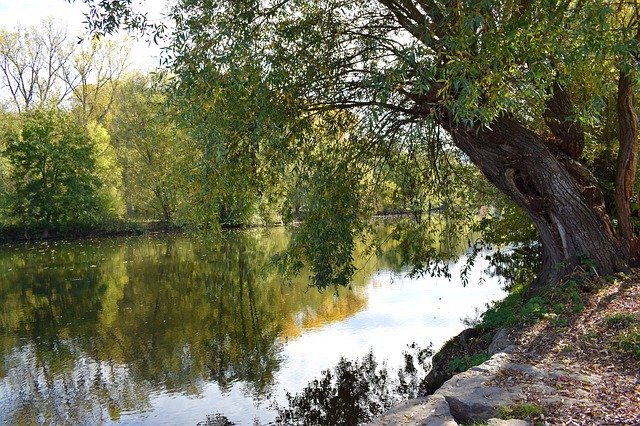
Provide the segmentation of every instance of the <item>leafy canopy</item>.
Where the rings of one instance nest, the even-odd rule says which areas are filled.
[[[290,196],[284,211],[306,210],[306,220],[291,248],[314,266],[319,283],[345,282],[352,269],[333,265],[349,260],[348,253],[353,241],[365,228],[365,220],[380,203],[378,189],[403,181],[424,190],[414,211],[418,214],[431,206],[448,206],[449,219],[467,217],[476,193],[463,183],[476,184],[467,159],[453,148],[450,135],[444,131],[452,123],[477,129],[489,127],[500,116],[513,116],[541,134],[546,132],[545,105],[557,83],[578,94],[574,120],[588,126],[587,131],[596,135],[606,99],[610,97],[618,67],[632,67],[639,47],[635,29],[638,22],[636,3],[607,0],[592,2],[546,0],[536,1],[465,0],[456,2],[432,0],[399,1],[293,0],[288,1],[226,0],[219,1],[179,0],[171,8],[172,30],[164,34],[168,43],[166,62],[174,76],[174,98],[202,137],[204,164],[224,166],[225,173],[242,177],[258,195],[267,186]],[[85,0],[95,7],[88,21],[97,33],[109,33],[120,25],[150,28],[131,7],[131,1]],[[231,188],[232,176],[216,173],[217,178],[205,180],[204,188]],[[445,232],[460,233],[460,226],[448,226]],[[423,250],[418,257],[432,257],[432,250]],[[598,138],[587,136],[589,143],[598,144]],[[418,166],[406,167],[409,159]],[[425,237],[414,240],[426,244]]]
[[[58,110],[33,110],[22,115],[19,128],[6,134],[6,147],[4,153],[11,167],[11,179],[15,184],[15,194],[12,206],[13,213],[24,226],[47,229],[57,229],[72,226],[97,224],[101,219],[104,212],[111,210],[104,204],[109,202],[108,194],[101,192],[105,183],[101,178],[101,165],[98,161],[97,148],[105,143],[99,140],[100,132],[95,127],[93,133],[98,140],[92,139],[87,131],[67,114]]]

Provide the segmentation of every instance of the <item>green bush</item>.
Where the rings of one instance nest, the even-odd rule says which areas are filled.
[[[623,312],[619,312],[611,315],[605,319],[605,323],[608,327],[613,328],[619,329],[626,328],[633,324],[635,324],[638,320],[634,314]]]
[[[462,357],[456,357],[451,360],[448,367],[448,370],[453,373],[462,372],[468,370],[468,369],[481,364],[489,359],[489,354],[482,352],[471,355],[466,355]]]
[[[584,302],[578,286],[579,282],[575,280],[571,280],[558,287],[546,291],[538,295],[527,298],[527,287],[520,285],[513,288],[511,294],[501,301],[488,308],[478,326],[485,330],[493,330],[505,327],[510,327],[520,324],[525,324],[533,322],[547,316],[552,316],[555,326],[565,326],[568,322],[567,316],[584,311]]]
[[[503,327],[510,327],[516,325],[522,321],[519,314],[523,301],[524,286],[515,286],[507,297],[503,300],[494,304],[487,309],[483,315],[481,320],[478,326],[485,329],[490,330],[497,329]]]
[[[621,352],[631,356],[640,361],[640,329],[636,329],[626,334],[625,334],[617,339],[614,344],[617,349]]]
[[[64,111],[52,109],[43,109],[26,112],[22,115],[17,129],[4,135],[6,147],[3,153],[10,167],[10,179],[15,187],[10,204],[10,213],[19,225],[29,229],[58,230],[86,226],[91,227],[103,221],[110,211],[110,203],[103,190],[105,185],[100,174],[105,149],[97,153],[96,142],[82,125],[74,120],[72,116]],[[109,170],[103,170],[104,174],[108,174]]]

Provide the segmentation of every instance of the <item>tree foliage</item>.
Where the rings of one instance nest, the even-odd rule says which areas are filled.
[[[104,205],[109,202],[109,194],[102,191],[105,183],[101,178],[105,171],[101,172],[98,162],[98,154],[105,156],[104,152],[98,152],[99,148],[104,146],[104,141],[92,139],[85,129],[73,120],[69,115],[57,110],[43,110],[31,111],[22,115],[18,131],[9,133],[6,137],[6,147],[4,153],[11,167],[11,178],[15,185],[15,194],[12,206],[13,213],[23,225],[46,230],[82,225],[93,225],[99,222],[103,214],[111,210]]]
[[[167,62],[176,77],[176,91],[198,109],[212,100],[225,107],[204,120],[220,128],[238,128],[241,139],[262,150],[273,149],[278,159],[293,165],[305,152],[300,136],[314,127],[314,117],[325,119],[329,111],[348,109],[357,123],[358,136],[339,161],[347,167],[357,162],[381,170],[394,166],[390,153],[423,152],[425,159],[456,157],[461,164],[474,165],[497,188],[515,203],[532,223],[542,243],[543,272],[540,281],[557,280],[588,256],[601,274],[626,269],[640,254],[631,206],[636,170],[638,123],[634,100],[640,35],[637,3],[615,0],[589,2],[548,0],[538,1],[496,1],[380,0],[375,2],[334,0],[246,1],[207,2],[184,0],[174,3],[169,16],[173,19]],[[108,33],[121,26],[150,29],[128,2],[103,1],[84,1],[95,7],[89,17],[90,28],[99,33]],[[418,184],[444,195],[458,189],[447,178],[453,170],[438,164],[434,172]],[[599,152],[615,158],[615,177],[599,173],[600,183],[587,166],[603,159]],[[218,147],[238,141],[219,132],[205,144]],[[360,185],[350,185],[353,194],[362,207],[370,199],[357,192]],[[330,232],[331,237],[347,241],[357,233]],[[242,149],[242,161],[253,158],[254,150]],[[280,176],[279,169],[268,165],[268,176]],[[361,228],[348,224],[344,229],[356,231]]]
[[[125,216],[137,220],[161,219],[168,224],[190,222],[199,199],[195,184],[202,175],[202,149],[194,144],[187,131],[179,128],[176,110],[167,104],[167,93],[162,82],[147,76],[126,74],[129,45],[125,39],[111,40],[93,38],[76,43],[67,32],[52,21],[45,21],[38,27],[0,30],[0,61],[2,68],[3,97],[6,102],[2,125],[3,140],[0,149],[0,223],[5,227],[23,226],[30,228],[64,227],[67,233],[77,226],[111,226],[108,222]],[[31,172],[24,171],[39,161],[29,157],[29,151],[36,145],[53,144],[46,151],[48,168],[65,168],[66,154],[60,153],[70,146],[64,143],[58,149],[55,132],[82,132],[88,137],[82,140],[88,144],[83,150],[92,154],[73,155],[77,170],[69,172],[69,179],[74,172],[81,182],[89,175],[98,179],[99,185],[88,192],[95,192],[101,212],[95,211],[94,196],[85,197],[81,192],[64,190],[67,198],[79,197],[66,207],[78,210],[60,223],[51,225],[41,218],[29,218],[26,212],[50,202],[46,197],[40,200],[30,199],[31,193],[24,185],[34,185]],[[53,130],[31,144],[22,141],[23,123],[41,120],[47,114],[64,124],[64,129]],[[228,192],[229,196],[243,202],[245,192]],[[250,217],[235,218],[241,223],[246,223]],[[47,194],[46,183],[41,191],[43,197]],[[78,140],[73,149],[79,149],[82,142]],[[11,138],[11,149],[4,149]],[[18,151],[22,152],[23,160],[18,160]],[[82,217],[82,211],[93,212]],[[70,129],[72,120],[77,128]]]
[[[19,111],[23,111],[38,107],[52,107],[59,106],[68,96],[72,88],[61,83],[61,76],[70,74],[73,51],[73,41],[66,30],[56,26],[52,20],[43,22],[41,29],[32,28],[12,30],[0,29],[0,70],[2,74],[2,87],[8,91],[10,106]]]
[[[71,103],[76,106],[85,121],[94,120],[103,121],[113,100],[113,92],[119,79],[128,65],[129,44],[124,38],[115,42],[111,40],[85,40],[81,44],[63,27],[52,20],[46,20],[41,25],[27,28],[0,29],[0,83],[5,92],[3,100],[11,110],[22,112],[37,108],[49,108],[66,107]]]
[[[179,211],[187,198],[187,186],[190,163],[196,156],[185,131],[179,128],[174,114],[166,107],[166,95],[160,86],[156,86],[150,77],[135,74],[119,84],[115,95],[108,127],[123,175],[125,200],[129,214],[139,217],[162,218],[167,224],[177,220],[176,214],[184,216],[184,211]]]

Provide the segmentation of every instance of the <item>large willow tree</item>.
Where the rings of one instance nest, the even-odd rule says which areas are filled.
[[[429,155],[420,157],[435,167],[454,145],[488,180],[523,210],[538,232],[542,245],[543,265],[540,282],[555,281],[586,257],[600,274],[622,271],[639,258],[640,248],[632,218],[638,130],[635,102],[640,32],[637,1],[591,0],[375,0],[179,0],[168,15],[175,21],[164,33],[170,44],[168,62],[178,79],[177,88],[200,121],[209,123],[210,136],[234,141],[239,161],[254,165],[256,157],[267,154],[276,165],[295,152],[304,152],[299,138],[286,139],[291,132],[304,133],[293,118],[305,117],[309,126],[330,127],[337,110],[349,110],[347,121],[357,121],[358,132],[350,132],[339,146],[352,156],[342,156],[344,168],[319,161],[334,182],[358,172],[350,170],[351,164],[366,164],[357,182],[365,182],[364,175],[381,163],[377,159],[420,148]],[[90,22],[95,32],[110,32],[122,25],[141,28],[147,24],[126,1],[84,0],[93,6]],[[602,143],[616,144],[615,206],[605,206],[600,183],[583,160]],[[231,138],[229,125],[222,133],[215,114],[231,117],[237,125]],[[432,171],[436,189],[446,188],[446,169]],[[604,112],[614,110],[613,132],[602,132]],[[348,181],[339,190],[358,189],[359,185]],[[342,211],[336,206],[324,210],[339,217]],[[322,141],[309,144],[318,149]]]

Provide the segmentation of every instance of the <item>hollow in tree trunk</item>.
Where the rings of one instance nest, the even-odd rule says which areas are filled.
[[[490,181],[522,208],[538,231],[542,247],[542,267],[536,285],[554,283],[573,271],[580,263],[588,262],[598,274],[606,274],[628,270],[627,262],[621,249],[620,241],[606,213],[600,190],[595,179],[587,169],[568,155],[525,127],[514,119],[500,118],[488,128],[470,129],[453,126],[447,126],[455,143],[483,173]]]

